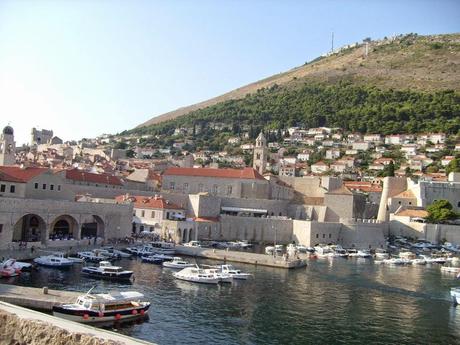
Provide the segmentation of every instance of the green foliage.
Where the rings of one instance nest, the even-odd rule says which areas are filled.
[[[454,159],[450,161],[448,165],[446,167],[446,174],[448,174],[451,172],[460,172],[460,160],[456,158],[454,158]]]
[[[118,142],[114,145],[114,149],[126,149],[128,146],[128,144],[124,142]]]
[[[215,139],[215,132],[205,125],[212,121],[224,123],[228,125],[232,134],[238,134],[243,126],[249,127],[249,138],[254,139],[262,129],[279,129],[297,125],[308,127],[317,127],[322,126],[339,127],[352,132],[389,134],[428,132],[437,131],[451,134],[460,133],[460,94],[451,90],[427,93],[415,91],[381,90],[374,87],[356,86],[346,82],[341,82],[335,85],[313,84],[306,83],[295,88],[282,87],[277,85],[267,89],[260,89],[257,93],[247,95],[244,99],[231,100],[191,112],[185,116],[153,126],[134,129],[130,133],[171,135],[176,127],[199,127],[203,130],[197,136],[216,148],[220,148],[225,144]]]
[[[133,158],[135,157],[135,153],[134,151],[130,149],[131,150],[127,150],[126,152],[126,156],[129,158]]]
[[[438,223],[448,220],[457,218],[459,216],[452,210],[452,206],[448,200],[442,199],[436,201],[432,204],[427,207],[428,215],[427,219],[431,222]]]

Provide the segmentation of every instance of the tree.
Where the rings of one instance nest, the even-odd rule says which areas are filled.
[[[435,223],[439,223],[450,219],[454,219],[459,216],[452,210],[452,206],[448,200],[442,199],[441,200],[437,200],[427,207],[428,214],[427,219],[428,220]]]
[[[393,161],[389,161],[391,162],[389,164],[385,166],[384,171],[384,176],[388,176],[393,177],[395,176],[395,167]]]
[[[128,145],[127,143],[123,142],[118,142],[114,145],[114,149],[127,149]]]
[[[129,158],[134,158],[135,156],[135,151],[131,150],[127,150],[126,152],[126,156]]]
[[[453,158],[449,163],[446,168],[446,172],[447,176],[450,172],[460,172],[460,160],[456,158]]]

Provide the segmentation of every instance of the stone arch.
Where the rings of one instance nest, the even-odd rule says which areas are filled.
[[[49,239],[53,240],[54,239],[79,239],[80,235],[79,229],[79,225],[77,221],[73,216],[67,215],[60,215],[53,220],[50,224],[49,231]]]
[[[46,244],[47,234],[47,227],[46,223],[42,217],[36,214],[25,214],[16,222],[13,228],[13,241],[20,242],[18,241],[29,242],[41,242],[42,244]]]
[[[105,238],[105,224],[103,220],[100,216],[96,215],[92,215],[90,216],[85,218],[81,225],[81,238],[94,238],[96,237],[101,238]]]

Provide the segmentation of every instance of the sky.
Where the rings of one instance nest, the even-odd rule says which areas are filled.
[[[454,0],[381,0],[304,1],[298,0],[224,0],[203,1],[167,0],[162,1],[110,0],[18,0],[8,1],[0,0],[0,128],[10,124],[14,128],[17,145],[29,142],[31,128],[52,129],[56,135],[66,140],[94,137],[103,133],[115,133],[132,128],[154,116],[219,95],[238,87],[303,64],[330,50],[332,31],[334,35],[334,47],[361,41],[365,37],[378,38],[403,33],[431,34],[460,32],[460,1]]]

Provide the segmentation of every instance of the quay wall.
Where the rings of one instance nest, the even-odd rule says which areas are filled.
[[[394,218],[390,223],[390,234],[397,236],[403,236],[427,240],[433,243],[438,244],[445,241],[460,245],[460,225],[436,224],[423,223],[406,221],[403,219],[398,219]]]
[[[15,344],[42,345],[147,345],[152,343],[138,340],[112,332],[76,323],[45,314],[20,307],[8,303],[0,302],[0,344]]]

